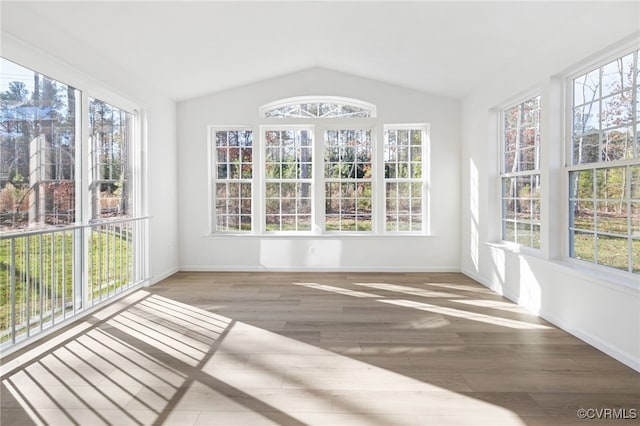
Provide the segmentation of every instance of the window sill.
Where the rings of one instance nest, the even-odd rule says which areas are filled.
[[[578,278],[594,284],[636,295],[640,292],[640,276],[631,273],[608,268],[571,258],[555,259],[550,259],[543,256],[541,250],[506,242],[493,242],[484,244],[488,247],[501,250],[514,254],[536,259],[547,262],[556,267],[562,268],[562,272],[568,273]]]
[[[497,242],[488,242],[484,244],[487,246],[493,248],[499,249],[510,252],[516,254],[520,254],[538,258],[544,259],[541,249],[534,248],[527,246],[509,242],[503,241]]]
[[[330,234],[286,234],[282,233],[274,234],[260,234],[238,233],[215,233],[202,235],[205,239],[223,239],[232,238],[255,239],[310,239],[325,240],[350,239],[398,239],[435,238],[434,234],[395,234],[391,233],[387,234],[361,233],[363,234],[352,233]]]
[[[562,267],[579,277],[584,278],[594,283],[603,285],[618,290],[622,289],[633,290],[636,295],[640,292],[640,275],[590,264],[590,263],[570,258],[563,258],[565,259],[550,260],[551,263]]]

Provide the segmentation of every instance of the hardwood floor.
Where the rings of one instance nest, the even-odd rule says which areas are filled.
[[[141,289],[32,347],[2,360],[2,424],[155,425],[443,425],[611,425],[638,424],[640,413],[640,374],[460,274],[300,273],[179,273],[152,287]],[[578,409],[588,409],[587,416],[598,418],[579,419]]]

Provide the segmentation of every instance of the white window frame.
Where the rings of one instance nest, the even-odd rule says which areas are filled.
[[[256,171],[255,167],[256,163],[256,135],[254,129],[249,126],[241,126],[235,125],[233,126],[208,126],[207,132],[208,134],[208,175],[209,213],[208,217],[210,218],[209,230],[211,234],[250,234],[256,228],[255,209],[255,189]],[[216,191],[216,183],[218,182],[217,171],[218,162],[217,159],[216,134],[219,131],[243,131],[252,132],[252,179],[224,179],[225,182],[232,181],[236,181],[241,184],[246,182],[251,184],[251,196],[252,213],[251,230],[245,231],[231,231],[217,230]]]
[[[376,118],[377,112],[375,105],[358,99],[334,96],[299,96],[278,100],[261,106],[259,110],[260,119],[275,120],[284,120],[279,117],[266,117],[269,111],[280,108],[300,104],[316,104],[320,103],[337,104],[341,104],[360,108],[369,112],[371,116],[367,118]],[[288,117],[283,119],[285,120],[324,119],[323,117],[311,118],[313,117]],[[328,117],[325,119],[332,119],[345,120],[345,118],[335,117]],[[346,118],[348,121],[352,118]]]
[[[254,176],[257,182],[254,188],[254,200],[257,200],[256,207],[260,206],[257,212],[254,207],[254,213],[256,225],[256,230],[259,234],[266,235],[313,235],[315,226],[317,219],[317,214],[315,206],[316,198],[315,188],[317,187],[316,181],[319,170],[317,166],[317,134],[312,125],[298,124],[291,124],[284,122],[281,124],[260,125],[259,130],[259,136],[258,138],[260,145],[258,149],[260,154],[258,167],[256,160],[254,156]],[[292,179],[288,180],[278,179],[267,179],[265,174],[266,160],[266,152],[265,133],[269,131],[290,131],[306,130],[312,135],[312,178],[303,180],[301,179]],[[307,231],[266,231],[266,187],[267,181],[274,181],[296,183],[310,183],[311,199],[311,229]]]
[[[354,99],[332,96],[304,96],[275,101],[262,106],[259,111],[261,117],[258,123],[252,126],[246,125],[208,125],[209,167],[209,219],[211,235],[227,235],[273,237],[285,236],[314,237],[381,237],[430,236],[430,124],[393,124],[385,125],[376,115],[376,105]],[[327,130],[371,130],[372,195],[371,230],[326,231],[325,217],[324,136]],[[264,139],[266,130],[295,130],[306,129],[312,133],[312,177],[311,181],[312,225],[310,231],[266,231],[266,208],[265,165],[266,145]],[[252,232],[223,232],[215,230],[215,200],[214,191],[216,179],[215,173],[213,129],[232,129],[253,130]],[[419,129],[423,131],[422,144],[422,231],[386,231],[386,217],[384,163],[384,133],[386,128],[415,130]],[[301,103],[317,103],[323,101],[356,105],[369,108],[372,112],[372,117],[347,117],[315,118],[293,117],[288,118],[274,117],[265,118],[263,113],[270,108]]]
[[[376,175],[380,173],[380,168],[376,167],[378,155],[376,151],[379,144],[376,133],[375,124],[364,122],[356,124],[350,120],[346,122],[342,120],[329,124],[324,122],[316,127],[316,133],[319,138],[319,148],[321,155],[318,165],[320,168],[319,172],[318,191],[320,195],[318,199],[321,205],[318,211],[318,216],[317,225],[323,234],[332,235],[370,235],[379,231],[376,222],[376,217],[383,213],[376,211],[376,199],[378,191],[378,187],[376,184]],[[324,158],[325,154],[325,135],[327,131],[343,131],[341,130],[365,131],[369,131],[371,138],[371,153],[372,177],[365,182],[370,182],[372,195],[371,200],[372,205],[371,218],[371,230],[367,231],[347,230],[326,230],[326,194],[325,187],[327,183],[340,181],[340,179],[326,178],[324,174],[325,162]],[[350,179],[342,182],[343,183],[352,182],[357,184],[359,179]]]
[[[635,278],[640,272],[633,272],[633,256],[632,241],[639,238],[632,233],[627,235],[628,249],[628,267],[626,271],[612,266],[597,263],[597,237],[600,233],[595,228],[592,232],[595,240],[593,256],[596,262],[573,257],[573,237],[571,203],[571,184],[569,176],[573,172],[585,170],[591,170],[595,174],[597,170],[621,167],[627,168],[640,165],[640,146],[635,146],[636,158],[608,161],[600,161],[580,164],[573,164],[573,117],[574,99],[573,88],[575,79],[579,77],[599,69],[606,65],[640,49],[640,44],[635,40],[634,42],[623,45],[604,56],[600,56],[584,63],[565,74],[564,83],[564,120],[565,124],[564,139],[564,162],[562,183],[563,187],[563,198],[565,205],[563,217],[564,236],[563,241],[563,260],[578,267],[610,276],[617,276],[624,280],[630,277]],[[637,130],[635,134],[636,140],[640,135],[640,118],[638,114],[640,109],[637,103],[640,90],[640,79],[636,68],[635,81],[631,88],[632,96],[632,105],[636,105],[636,114],[629,125]],[[631,201],[630,182],[626,181],[626,191],[630,198],[623,198],[629,209]],[[602,89],[599,85],[600,94],[596,101],[602,103]],[[627,210],[627,223],[631,223],[630,210]],[[636,59],[636,67],[640,59],[640,51]],[[597,201],[594,188],[593,200]],[[599,125],[599,136],[602,131]],[[611,95],[606,95],[605,99]]]
[[[506,220],[505,198],[503,187],[503,181],[507,179],[523,177],[537,177],[540,183],[543,180],[541,163],[542,159],[541,153],[542,141],[541,123],[542,119],[542,101],[540,91],[536,90],[525,93],[504,104],[498,109],[499,149],[499,159],[498,163],[499,167],[498,175],[500,200],[500,239],[503,244],[514,247],[518,250],[522,249],[539,253],[541,250],[543,234],[542,202],[543,196],[542,191],[537,198],[530,197],[530,200],[537,200],[539,209],[540,219],[537,224],[531,219],[527,222],[517,219],[513,219],[516,235],[515,241],[505,239],[506,230],[505,226]],[[505,116],[507,110],[520,105],[535,98],[539,98],[538,131],[537,137],[538,141],[534,147],[536,151],[536,168],[529,170],[523,170],[512,172],[505,169],[506,165]],[[519,223],[527,223],[532,227],[537,225],[539,228],[539,244],[537,247],[533,245],[531,239],[529,244],[519,243],[517,236],[517,228]],[[517,161],[516,157],[513,162]]]
[[[92,77],[7,34],[3,34],[3,58],[75,89],[78,96],[76,100],[75,153],[74,171],[75,181],[75,223],[59,226],[48,226],[41,228],[7,232],[2,236],[10,238],[69,232],[73,234],[73,252],[71,256],[72,296],[66,301],[74,303],[68,315],[66,313],[61,321],[33,332],[9,346],[2,348],[3,354],[9,354],[46,336],[72,321],[90,314],[96,304],[117,299],[131,290],[149,281],[149,272],[148,159],[148,117],[146,105],[137,99],[120,95],[118,91],[104,85]],[[131,140],[128,149],[131,176],[130,181],[131,201],[129,213],[125,219],[121,217],[93,219],[91,214],[89,185],[92,181],[89,139],[89,99],[97,99],[132,115],[133,119],[128,130]],[[121,293],[110,292],[94,297],[91,293],[89,276],[91,264],[91,256],[88,250],[91,232],[101,233],[100,229],[118,227],[120,222],[134,222],[133,230],[132,269],[126,276],[131,280]]]
[[[382,153],[386,144],[385,134],[389,130],[418,130],[422,132],[421,160],[422,174],[422,178],[386,178],[385,173],[385,167],[384,154],[382,155],[381,164],[382,184],[380,188],[383,201],[383,212],[381,220],[383,233],[391,235],[422,235],[430,233],[429,222],[430,202],[429,198],[430,192],[430,178],[431,174],[430,161],[430,125],[423,123],[416,124],[385,124],[383,131]],[[386,202],[387,198],[386,187],[387,182],[394,182],[421,183],[422,211],[421,210],[422,229],[418,231],[411,230],[407,231],[393,230],[387,230],[387,211]]]

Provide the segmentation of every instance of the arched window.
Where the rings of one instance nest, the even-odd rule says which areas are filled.
[[[279,234],[298,234],[317,235],[343,233],[363,235],[398,234],[428,234],[427,211],[428,126],[424,124],[384,124],[376,114],[376,106],[360,100],[333,96],[305,96],[278,100],[259,107],[260,123],[256,126],[244,126],[240,129],[246,136],[244,146],[236,135],[238,126],[210,126],[210,141],[214,189],[212,203],[212,233]]]
[[[261,109],[261,117],[266,118],[373,118],[377,115],[375,105],[355,99],[339,97],[297,97],[278,101],[265,105]]]

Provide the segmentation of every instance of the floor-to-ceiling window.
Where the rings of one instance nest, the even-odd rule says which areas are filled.
[[[74,86],[2,58],[0,78],[0,347],[7,348],[26,340],[103,301],[112,298],[145,279],[145,222],[143,211],[139,119],[139,110],[102,99]]]

